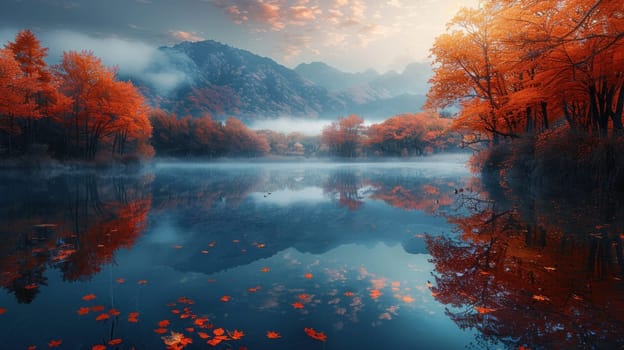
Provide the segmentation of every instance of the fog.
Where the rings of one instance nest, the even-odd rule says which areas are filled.
[[[95,37],[75,32],[62,30],[35,33],[44,47],[49,48],[47,62],[51,65],[60,63],[63,53],[67,51],[89,51],[101,59],[103,64],[110,67],[117,67],[120,75],[138,77],[157,89],[159,93],[166,94],[183,82],[192,80],[185,72],[174,65],[172,54],[163,52],[154,46],[140,41],[130,40],[114,37]],[[3,45],[14,40],[18,31],[11,29],[0,30],[0,41]],[[175,57],[176,62],[185,57]]]

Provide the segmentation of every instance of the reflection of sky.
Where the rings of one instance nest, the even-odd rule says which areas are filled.
[[[312,203],[327,201],[329,200],[320,187],[306,187],[305,188],[294,190],[287,189],[270,192],[255,192],[250,194],[249,198],[258,204],[272,204],[282,206],[286,206],[301,202]]]

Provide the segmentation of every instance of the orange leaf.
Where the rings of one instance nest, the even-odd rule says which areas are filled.
[[[292,304],[293,308],[298,309],[303,309],[305,305],[300,302],[296,302]]]
[[[219,336],[223,335],[224,333],[225,335],[225,332],[223,328],[218,328],[213,330],[214,335]]]
[[[230,332],[230,337],[234,340],[238,340],[242,338],[244,336],[244,332],[243,331],[235,330],[231,333]]]
[[[137,283],[140,285],[144,285],[148,283],[148,281],[146,280],[139,280]]]
[[[91,350],[105,350],[108,348],[104,345],[96,345],[92,346]]]
[[[91,311],[96,312],[100,312],[104,310],[105,308],[104,306],[98,305],[97,306],[93,306],[91,307]]]
[[[109,314],[105,313],[103,313],[96,317],[96,321],[100,321],[105,320],[110,318]]]
[[[27,347],[27,350],[36,350],[37,346],[35,345],[31,345]]]
[[[82,299],[86,301],[87,301],[91,300],[96,299],[96,295],[94,294],[88,294],[82,297]]]
[[[63,341],[59,339],[60,340],[50,340],[48,343],[48,347],[53,348],[53,347],[57,347],[61,345]]]
[[[111,340],[107,343],[110,345],[117,345],[122,343],[122,339],[120,338],[116,338]]]
[[[209,340],[208,339],[207,344],[208,344],[214,347],[215,346],[222,342],[222,340],[220,339],[215,339],[217,338]]]
[[[109,310],[108,313],[113,316],[119,316],[121,313],[117,310],[113,308]]]
[[[327,336],[322,332],[318,332],[316,331],[312,328],[304,328],[304,332],[309,336],[314,339],[317,340],[324,342],[327,340]]]
[[[223,296],[219,299],[223,302],[227,302],[230,301],[231,297],[232,296],[225,295]]]
[[[125,283],[125,279],[123,278],[119,278],[115,281],[119,284],[121,284]]]
[[[77,310],[78,315],[85,315],[89,313],[90,312],[90,308],[88,307],[82,307]]]
[[[372,299],[376,299],[380,297],[383,293],[382,293],[377,289],[373,289],[369,294]]]
[[[415,301],[416,300],[412,297],[408,295],[406,295],[401,298],[404,302],[409,303],[411,303]]]
[[[307,279],[311,279],[313,278],[313,274],[311,273],[307,273],[303,276]]]
[[[492,312],[498,310],[493,308],[488,308],[484,307],[474,306],[474,309],[480,314],[484,314]]]
[[[170,325],[170,321],[168,320],[163,320],[159,322],[158,321],[158,326],[162,328],[168,327]]]
[[[154,332],[158,334],[163,334],[167,333],[167,328],[157,328],[153,330],[155,331]]]
[[[204,332],[197,332],[197,335],[202,339],[206,339],[210,337],[211,336]]]
[[[186,331],[191,333],[195,331],[195,329],[191,327],[187,327],[189,328],[185,328]]]
[[[261,272],[266,273],[270,271],[270,268],[268,267],[264,267],[260,269]]]
[[[281,338],[281,335],[277,332],[271,331],[267,331],[266,336],[267,338],[272,339],[277,339]]]
[[[355,295],[355,293],[354,292],[346,291],[348,292],[344,292],[344,295],[347,297],[351,297]]]

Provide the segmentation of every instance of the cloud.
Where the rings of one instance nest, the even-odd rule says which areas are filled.
[[[282,19],[282,1],[278,0],[236,0],[232,1],[220,0],[213,0],[211,5],[223,9],[236,24],[249,23],[253,27],[255,31],[262,31],[268,29],[274,31],[279,31],[285,28],[286,24]]]
[[[173,65],[174,58],[153,46],[143,42],[112,37],[95,37],[69,31],[52,31],[39,34],[42,45],[49,48],[48,60],[50,64],[60,63],[63,51],[90,51],[102,60],[103,65],[118,67],[120,75],[137,77],[152,85],[162,93],[167,93],[183,82],[192,79]],[[2,30],[0,34],[0,40],[9,41],[14,40],[15,33],[7,40],[3,40],[10,30]],[[177,62],[182,57],[174,57]]]
[[[171,36],[175,39],[179,41],[188,41],[193,42],[206,40],[203,36],[199,36],[197,32],[193,32],[181,31],[177,30],[179,31],[170,31]]]

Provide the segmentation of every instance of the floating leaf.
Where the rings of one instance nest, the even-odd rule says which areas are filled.
[[[48,343],[48,347],[53,348],[53,347],[57,347],[61,345],[63,341],[59,339],[60,340],[50,340]]]
[[[220,300],[220,301],[225,302],[229,302],[231,298],[231,296],[225,295],[221,297]]]
[[[125,283],[125,279],[123,278],[119,278],[115,281],[119,284],[121,284]]]
[[[254,293],[261,289],[261,287],[259,286],[255,287],[248,288],[248,292],[253,293]]]
[[[225,334],[225,332],[223,328],[218,328],[213,330],[213,334],[217,336],[221,336],[221,335]]]
[[[101,305],[91,306],[91,311],[96,312],[100,312],[104,310],[105,308],[105,307]]]
[[[27,350],[36,350],[37,346],[35,345],[31,345],[27,347]]]
[[[24,289],[29,290],[37,289],[39,286],[39,285],[35,283],[33,283],[26,285],[24,288]]]
[[[215,339],[211,339],[207,341],[207,345],[208,344],[214,347],[215,346],[221,343],[222,341],[221,339],[213,338]]]
[[[170,321],[168,320],[163,320],[158,322],[158,326],[162,328],[168,327],[170,325]]]
[[[311,279],[313,278],[313,274],[311,273],[307,273],[303,275],[305,276],[304,277],[307,279]]]
[[[267,331],[266,336],[267,338],[272,339],[277,339],[281,338],[281,336],[278,332],[272,331]]]
[[[270,271],[270,268],[268,267],[264,267],[260,269],[261,272],[266,273]]]
[[[347,297],[352,297],[356,294],[354,292],[346,291],[348,292],[344,292],[344,295]]]
[[[82,307],[77,310],[78,315],[82,315],[81,316],[85,315],[89,313],[91,309],[88,307]]]
[[[408,295],[406,295],[401,298],[404,302],[408,303],[412,303],[416,300],[414,298]]]
[[[139,280],[137,283],[140,285],[144,285],[148,283],[148,281],[146,280]]]
[[[117,345],[122,343],[122,339],[120,338],[116,338],[111,340],[107,343],[110,345]]]
[[[107,312],[112,316],[118,316],[122,313],[116,309],[112,308]]]
[[[374,289],[370,291],[369,295],[372,299],[376,299],[380,297],[380,296],[384,294],[378,289]]]
[[[310,337],[316,340],[318,340],[324,342],[327,340],[327,336],[322,332],[318,332],[316,331],[312,328],[304,328],[304,332]]]
[[[105,350],[108,348],[104,345],[99,344],[97,345],[93,345],[91,349],[92,350]]]
[[[238,340],[242,338],[244,336],[244,332],[243,331],[235,330],[233,332],[229,333],[230,337],[234,340]]]
[[[186,330],[186,331],[191,333],[195,331],[195,329],[191,327],[188,327],[184,329]]]
[[[210,338],[210,335],[204,332],[197,332],[197,335],[202,339],[206,339]]]
[[[96,299],[96,295],[94,294],[88,294],[82,297],[82,299],[86,301],[87,301],[91,300]]]
[[[139,314],[138,312],[131,312],[128,317],[128,322],[136,323],[138,322],[138,318]]]
[[[168,329],[166,328],[158,328],[154,329],[154,332],[158,334],[163,334],[167,333]]]
[[[101,314],[96,317],[96,321],[102,321],[110,318],[110,315],[106,313],[102,313],[104,314]]]

